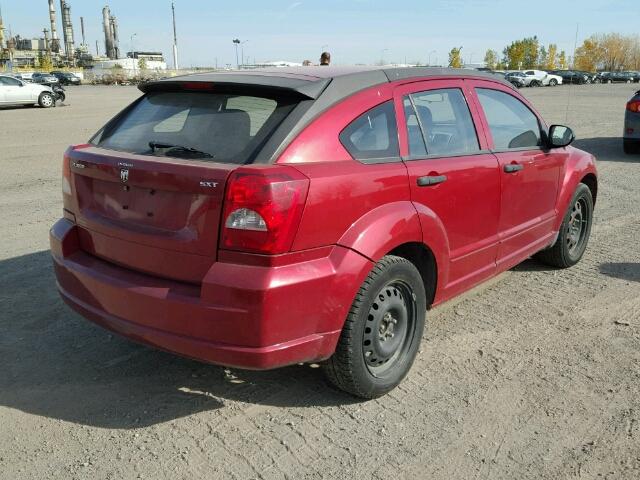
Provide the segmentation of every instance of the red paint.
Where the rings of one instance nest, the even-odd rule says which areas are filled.
[[[182,355],[217,364],[260,369],[327,359],[333,352],[345,318],[360,285],[377,260],[404,243],[423,243],[433,254],[437,265],[436,305],[513,266],[553,241],[575,188],[587,175],[596,175],[594,157],[574,148],[492,153],[493,141],[474,89],[478,86],[502,90],[525,102],[545,125],[541,117],[517,92],[497,82],[442,77],[389,83],[361,91],[322,113],[291,142],[274,165],[234,165],[155,158],[105,150],[85,144],[68,150],[63,161],[64,217],[51,228],[50,239],[58,285],[64,300],[88,319],[131,338]],[[352,159],[339,140],[339,133],[360,114],[385,101],[395,101],[401,156],[409,155],[402,96],[435,88],[460,88],[466,97],[483,154],[446,158],[417,158],[389,163],[364,164]],[[229,230],[224,227],[227,217],[240,207],[254,210],[263,217],[271,232]],[[417,186],[418,177],[446,175],[446,182],[425,188]],[[504,165],[524,164],[524,170],[506,175]]]

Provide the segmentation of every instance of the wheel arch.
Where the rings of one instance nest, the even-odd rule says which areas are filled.
[[[598,184],[596,175],[592,173],[588,173],[587,175],[583,176],[580,182],[588,186],[591,192],[594,206],[595,207],[598,190]]]
[[[422,279],[425,290],[427,307],[433,304],[437,288],[438,270],[437,262],[433,252],[426,244],[419,242],[409,242],[398,246],[389,252],[388,255],[394,255],[404,258],[412,263],[418,270]]]

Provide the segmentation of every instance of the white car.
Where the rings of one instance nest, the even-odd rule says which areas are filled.
[[[28,83],[9,75],[0,75],[0,105],[11,105],[18,104],[33,105],[37,104],[44,108],[55,106],[55,96],[52,90],[49,86],[32,83]]]
[[[523,72],[526,78],[530,80],[528,85],[532,87],[541,86],[555,86],[561,84],[563,79],[560,76],[551,74],[545,71],[539,70],[528,70]]]

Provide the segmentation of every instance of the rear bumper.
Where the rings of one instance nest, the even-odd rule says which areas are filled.
[[[640,140],[640,113],[626,111],[625,116],[624,130],[623,137],[626,140]]]
[[[251,369],[269,369],[297,363],[321,361],[332,355],[349,308],[357,290],[372,266],[370,261],[351,250],[337,246],[319,250],[304,260],[289,264],[281,259],[276,266],[259,265],[264,259],[260,258],[252,265],[217,261],[199,286],[145,275],[103,261],[80,250],[76,225],[68,219],[61,219],[52,228],[50,234],[51,248],[58,288],[65,302],[89,320],[138,342],[209,363]]]

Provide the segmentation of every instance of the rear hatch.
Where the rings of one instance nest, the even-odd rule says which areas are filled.
[[[87,146],[67,151],[72,195],[70,205],[64,206],[75,215],[79,228],[80,246],[84,251],[110,262],[138,271],[166,278],[196,283],[200,282],[216,259],[225,185],[228,175],[239,166],[251,163],[259,149],[296,104],[295,98],[281,94],[203,91],[201,86],[198,91],[154,91],[142,97],[102,129]]]

